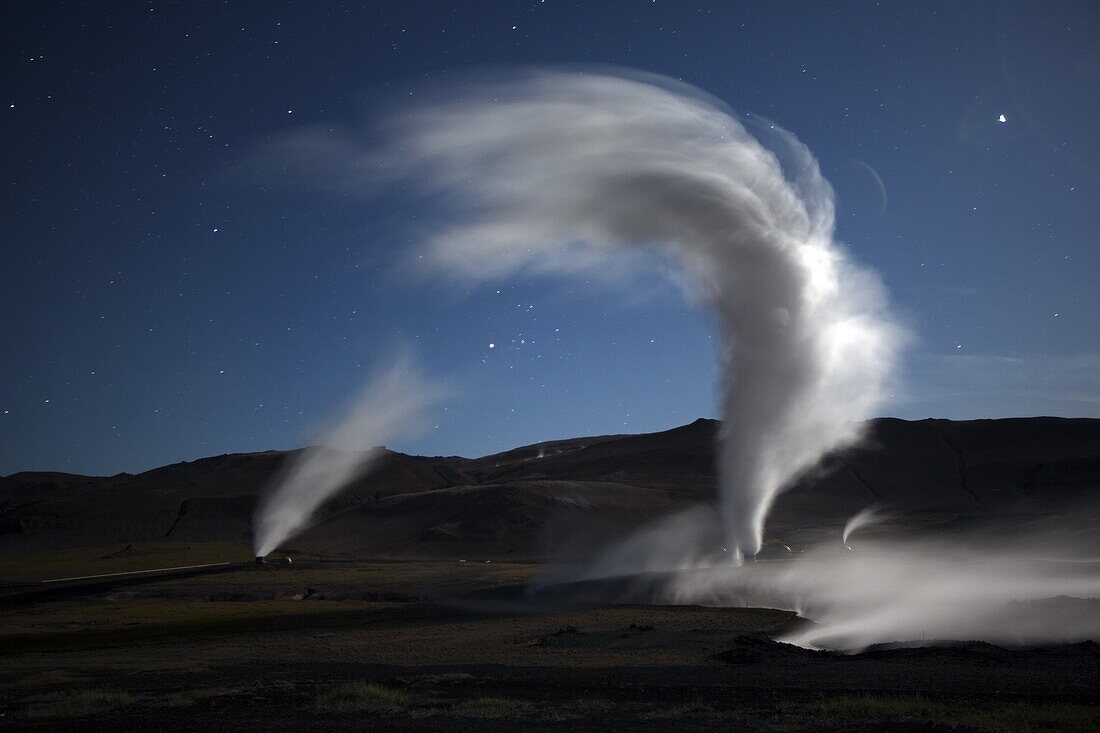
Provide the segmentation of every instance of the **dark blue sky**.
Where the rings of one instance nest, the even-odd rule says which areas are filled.
[[[3,137],[0,218],[0,474],[29,468],[114,474],[212,454],[299,446],[356,387],[395,343],[411,342],[428,370],[457,389],[425,437],[393,447],[429,454],[482,454],[552,437],[662,429],[714,414],[715,342],[709,317],[656,277],[639,292],[582,283],[517,278],[475,287],[399,276],[393,266],[424,222],[416,205],[397,194],[373,200],[249,182],[247,160],[268,141],[299,126],[364,126],[380,99],[406,95],[442,71],[471,66],[582,63],[623,65],[678,78],[791,129],[816,155],[839,196],[838,238],[886,281],[897,311],[917,336],[905,359],[904,385],[884,412],[903,417],[975,418],[1033,414],[1100,416],[1100,184],[1100,7],[1095,3],[809,3],[547,2],[198,3],[5,3],[0,13],[0,131]]]

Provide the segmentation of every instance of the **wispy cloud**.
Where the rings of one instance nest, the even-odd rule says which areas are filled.
[[[895,396],[890,405],[900,416],[966,419],[1044,414],[1085,417],[1100,417],[1100,354],[1055,355],[955,354],[915,353],[905,368],[906,392]]]

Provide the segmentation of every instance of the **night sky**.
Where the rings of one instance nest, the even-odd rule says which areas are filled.
[[[302,446],[396,345],[411,344],[425,369],[455,389],[421,438],[390,447],[422,454],[479,455],[545,439],[670,428],[715,413],[716,338],[710,316],[658,275],[629,289],[594,282],[522,278],[473,286],[412,276],[397,266],[430,221],[421,203],[397,190],[375,198],[282,183],[256,168],[270,142],[303,127],[366,129],[379,105],[415,93],[448,69],[570,63],[614,64],[675,77],[789,129],[812,149],[838,194],[838,239],[884,279],[899,317],[914,334],[899,388],[884,413],[907,418],[972,418],[1038,414],[1100,417],[1100,134],[1100,4],[1084,3],[810,3],[546,2],[5,3],[1,11],[0,132],[3,136],[0,218],[0,473],[39,469],[111,475],[209,455]]]

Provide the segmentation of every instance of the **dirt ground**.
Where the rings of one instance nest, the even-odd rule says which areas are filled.
[[[695,729],[785,731],[853,730],[1100,731],[1100,646],[1090,643],[1036,650],[1011,650],[975,643],[917,649],[877,649],[853,656],[809,651],[774,642],[770,637],[805,621],[783,611],[691,607],[547,605],[525,602],[517,589],[540,572],[536,565],[495,562],[328,562],[307,558],[291,566],[242,567],[230,573],[155,581],[40,603],[6,604],[0,619],[0,728],[13,731],[114,730],[324,731],[366,726],[386,730],[665,730],[689,726]],[[25,560],[19,581],[31,580],[37,565]]]

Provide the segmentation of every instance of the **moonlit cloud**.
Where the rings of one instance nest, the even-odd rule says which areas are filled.
[[[896,414],[903,417],[922,418],[930,416],[952,419],[974,419],[1049,414],[1084,417],[1095,416],[1100,399],[1100,354],[1084,354],[1068,356],[969,354],[963,352],[948,354],[915,353],[906,365],[907,392],[903,397],[892,401]]]

